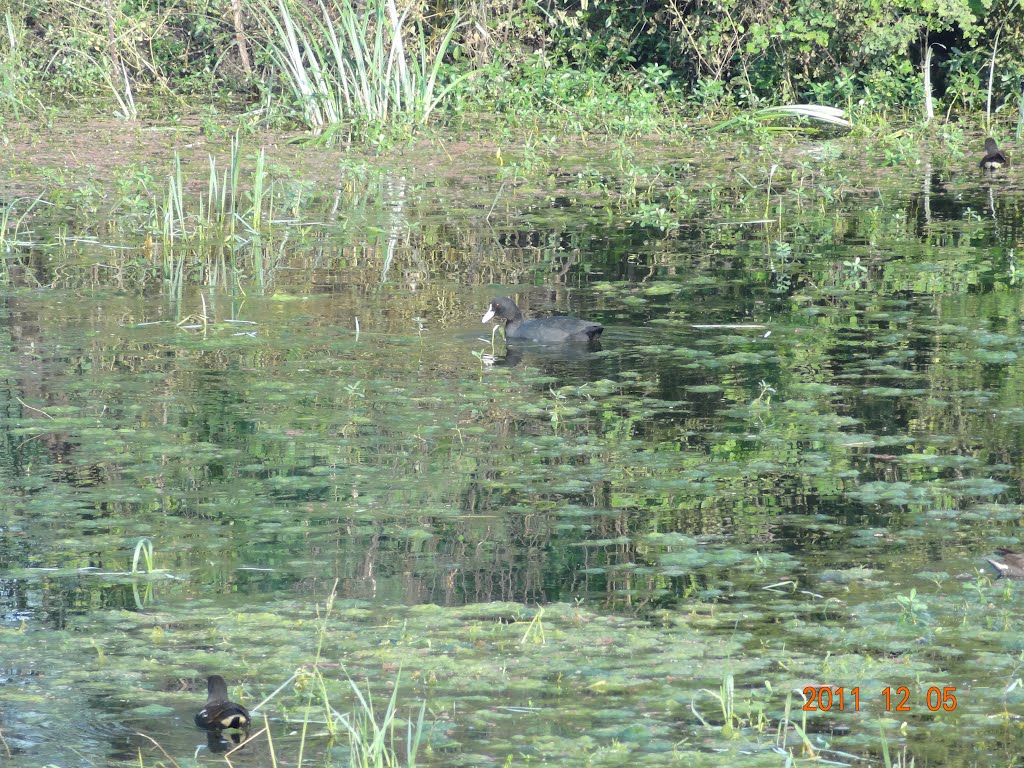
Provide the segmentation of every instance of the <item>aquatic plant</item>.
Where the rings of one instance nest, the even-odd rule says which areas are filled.
[[[153,556],[154,548],[151,540],[147,538],[142,538],[136,544],[133,555],[131,572],[135,574],[139,572],[140,560],[144,564],[146,574],[152,574],[154,567],[154,561]]]
[[[172,247],[177,239],[203,242],[216,238],[218,242],[229,243],[237,237],[236,223],[249,224],[248,234],[258,233],[265,219],[264,206],[268,197],[266,183],[265,150],[261,148],[248,192],[244,192],[241,183],[241,142],[237,131],[230,144],[228,164],[222,171],[218,171],[216,157],[208,155],[208,174],[204,192],[197,198],[198,210],[189,212],[190,198],[186,199],[186,186],[180,156],[175,152],[172,171],[168,177],[167,190],[159,216],[164,244]],[[249,203],[248,212],[242,206],[247,196]]]
[[[431,48],[427,31],[422,22],[411,23],[409,6],[399,13],[394,0],[373,0],[364,8],[357,8],[348,0],[320,1],[311,9],[293,0],[277,0],[276,6],[261,5],[273,29],[269,52],[282,74],[306,125],[317,134],[355,120],[381,125],[398,122],[425,124],[454,83],[441,87],[438,74],[461,22],[456,13]]]
[[[0,201],[0,252],[6,253],[10,252],[12,246],[19,244],[19,233],[24,223],[35,208],[43,203],[43,194],[39,195],[29,201],[24,210],[15,219],[15,214],[23,199],[15,199],[7,201]],[[6,277],[8,268],[7,259],[0,259],[0,276]]]
[[[164,277],[179,295],[186,278],[186,267],[189,254],[199,254],[207,275],[219,275],[226,284],[237,284],[239,265],[234,255],[240,248],[250,248],[254,275],[262,283],[264,275],[260,237],[270,233],[274,221],[273,184],[267,181],[265,148],[260,149],[247,189],[243,186],[241,137],[237,131],[231,141],[227,166],[219,171],[216,156],[208,155],[208,170],[205,188],[198,197],[189,194],[180,156],[175,152],[172,169],[168,176],[165,194],[152,215],[159,224],[160,248]],[[225,263],[225,253],[231,258]]]
[[[722,717],[721,731],[726,738],[731,738],[738,735],[738,730],[743,726],[744,721],[736,712],[735,679],[733,673],[727,672],[722,676],[720,688],[717,692],[706,689],[701,689],[700,693],[706,693],[718,701]],[[696,708],[696,696],[690,703],[691,711],[706,728],[711,726]]]
[[[909,594],[904,595],[900,594],[896,595],[895,599],[901,610],[900,620],[908,623],[916,624],[921,620],[928,610],[928,606],[918,597],[916,588],[911,588]]]
[[[417,715],[405,723],[405,735],[401,734],[397,705],[402,671],[396,675],[388,702],[383,711],[376,707],[369,684],[361,688],[341,666],[357,705],[352,712],[342,713],[332,702],[321,661],[337,594],[337,580],[321,611],[318,607],[317,636],[315,656],[310,666],[296,671],[289,680],[278,688],[277,693],[293,680],[304,676],[303,686],[307,689],[307,701],[301,725],[301,737],[298,747],[297,764],[301,767],[307,746],[315,693],[319,696],[324,715],[324,724],[331,739],[345,736],[349,743],[349,765],[355,768],[383,768],[401,765],[414,768],[423,737],[426,702],[422,702]]]
[[[544,645],[546,641],[544,632],[543,621],[543,617],[544,611],[543,607],[539,607],[531,620],[520,641],[521,645],[529,642],[540,645]]]
[[[382,768],[401,765],[410,768],[415,768],[419,750],[424,734],[424,720],[427,702],[422,702],[418,714],[407,722],[404,737],[399,732],[397,705],[400,675],[395,680],[391,695],[383,713],[376,709],[368,686],[365,691],[350,678],[349,683],[359,705],[354,712],[341,718],[349,743],[350,765],[356,768]]]
[[[882,756],[882,765],[886,768],[914,768],[916,761],[912,755],[908,755],[908,749],[906,744],[901,745],[899,753],[894,756],[891,753],[889,741],[884,724],[879,724],[880,740],[880,748]]]
[[[772,397],[776,392],[775,388],[762,379],[758,382],[759,394],[751,404],[753,408],[757,409],[770,410]]]

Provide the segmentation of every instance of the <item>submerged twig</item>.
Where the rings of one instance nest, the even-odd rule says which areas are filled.
[[[147,739],[155,745],[160,751],[176,768],[180,768],[179,764],[173,759],[155,739],[143,733],[137,733],[137,735]]]
[[[25,403],[21,398],[16,396],[15,398],[19,404],[28,409],[36,412],[41,414],[47,418],[53,420],[57,420],[49,414],[42,410],[31,406]]]
[[[488,212],[487,216],[485,218],[485,222],[489,222],[492,214],[496,206],[505,185],[505,182],[503,181],[495,197],[491,207]]]

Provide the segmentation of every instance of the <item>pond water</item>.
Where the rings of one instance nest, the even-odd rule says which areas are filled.
[[[997,547],[1024,548],[1024,352],[1022,279],[1015,267],[1024,203],[1020,173],[977,174],[970,158],[888,167],[851,143],[789,139],[732,169],[702,163],[700,150],[624,155],[524,151],[513,169],[482,163],[461,175],[334,165],[302,183],[279,168],[256,223],[251,212],[216,223],[191,186],[176,220],[166,196],[121,187],[59,195],[44,179],[8,193],[2,302],[0,452],[0,752],[14,765],[223,764],[192,723],[210,673],[224,674],[231,689],[271,730],[229,758],[244,765],[349,764],[349,738],[330,735],[332,715],[361,709],[350,677],[382,713],[396,684],[398,713],[413,720],[425,702],[420,765],[787,765],[787,754],[853,765],[862,757],[949,766],[1017,765],[1024,746],[1020,725],[1023,587],[985,565]],[[606,325],[599,349],[506,345],[479,321],[491,297],[508,293],[532,316],[571,313]],[[803,694],[833,685],[830,712],[803,711]],[[154,162],[151,178],[174,176],[169,163]]]

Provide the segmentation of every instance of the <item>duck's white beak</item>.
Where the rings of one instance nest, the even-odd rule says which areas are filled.
[[[482,323],[486,323],[490,321],[495,315],[495,310],[491,306],[482,318]]]

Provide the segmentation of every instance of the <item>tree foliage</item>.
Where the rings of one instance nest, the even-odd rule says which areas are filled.
[[[508,82],[539,82],[546,70],[566,77],[608,75],[614,88],[667,91],[703,110],[807,102],[848,106],[855,103],[877,111],[916,111],[924,96],[923,63],[927,49],[933,51],[930,82],[942,109],[974,111],[985,108],[991,70],[993,105],[1017,109],[1024,82],[1024,8],[1021,0],[669,0],[481,0],[469,5],[421,0],[363,0],[355,6],[369,12],[379,4],[393,2],[426,30],[441,35],[458,13],[464,19],[447,64],[450,77],[477,71],[480,79],[503,69]],[[0,0],[0,108],[115,92],[158,90],[178,95],[205,92],[252,99],[276,87],[272,30],[259,0],[97,0],[86,4],[52,0]],[[489,91],[471,80],[466,85],[482,95]]]

